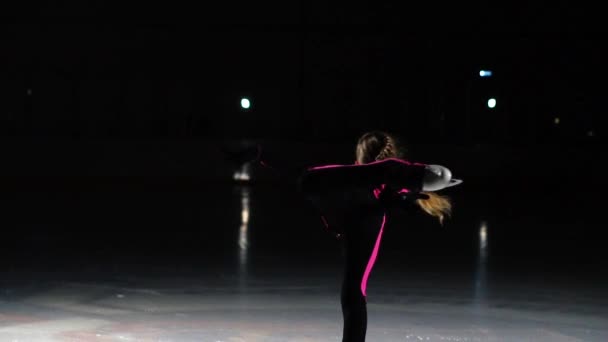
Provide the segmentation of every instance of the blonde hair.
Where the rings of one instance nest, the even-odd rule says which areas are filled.
[[[364,164],[388,158],[398,158],[402,159],[405,153],[405,149],[399,145],[398,140],[393,136],[385,132],[379,131],[373,131],[364,134],[359,138],[356,149],[356,159],[359,164]],[[424,211],[431,216],[438,218],[439,222],[443,225],[445,218],[451,216],[452,208],[451,200],[448,196],[440,195],[434,192],[420,192],[427,195],[429,199],[420,199],[416,200],[416,204]]]

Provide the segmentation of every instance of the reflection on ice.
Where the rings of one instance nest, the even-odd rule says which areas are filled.
[[[479,229],[479,247],[477,263],[475,272],[474,287],[474,300],[477,305],[485,305],[487,290],[487,269],[488,247],[487,239],[488,235],[488,227],[486,221],[481,221]]]
[[[250,189],[246,186],[241,186],[240,197],[241,195],[241,223],[238,236],[238,254],[239,262],[238,275],[240,283],[244,286],[247,280],[248,254],[249,239],[248,234],[250,211]]]

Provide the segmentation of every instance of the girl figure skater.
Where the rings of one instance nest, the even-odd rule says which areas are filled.
[[[366,294],[367,282],[379,249],[388,211],[392,207],[412,208],[417,206],[427,213],[437,218],[442,223],[451,212],[451,204],[448,198],[433,192],[462,182],[452,178],[450,170],[440,165],[429,165],[411,162],[403,159],[403,152],[397,145],[396,139],[388,133],[375,131],[364,134],[359,140],[356,149],[356,161],[354,165],[336,165],[313,167],[305,171],[300,178],[300,187],[303,192],[319,210],[325,226],[343,242],[345,253],[345,265],[341,296],[341,304],[343,316],[343,342],[358,342],[365,341],[367,325]]]

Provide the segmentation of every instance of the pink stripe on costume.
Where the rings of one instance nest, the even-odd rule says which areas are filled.
[[[361,283],[361,291],[364,297],[366,297],[366,292],[367,282],[372,269],[376,259],[380,245],[382,235],[386,220],[386,214],[383,214],[382,224],[376,240],[374,248],[369,260],[364,274]]]
[[[348,166],[352,166],[350,165],[327,165],[323,166],[318,166],[309,168],[308,170],[314,170],[325,169],[341,167]]]
[[[323,215],[321,215],[321,219],[324,225],[327,229],[329,229],[329,225],[327,221]]]
[[[373,190],[373,194],[377,200],[378,198],[379,200],[380,195],[384,190],[386,186],[385,184],[382,184],[380,187]],[[409,189],[404,188],[399,191],[398,190],[398,194],[409,193],[410,191]]]
[[[308,168],[308,171],[312,171],[316,170],[333,168],[348,167],[361,167],[361,166],[377,164],[384,162],[388,160],[392,160],[397,161],[404,164],[409,165],[421,166],[425,166],[426,164],[421,163],[417,162],[411,162],[406,160],[395,158],[388,158],[380,160],[364,164],[359,164],[339,165],[341,164],[329,165],[319,166]]]
[[[373,190],[373,194],[377,200],[378,198],[379,200],[380,195],[385,188],[385,184],[382,184],[380,187]]]

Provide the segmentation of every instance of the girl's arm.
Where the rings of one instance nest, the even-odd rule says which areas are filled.
[[[311,168],[305,171],[301,177],[300,182],[301,187],[304,192],[310,194],[320,194],[352,187],[369,186],[378,186],[385,184],[393,188],[405,188],[411,191],[418,192],[423,189],[423,184],[426,172],[426,165],[393,158],[383,160],[363,165],[335,165],[316,167]]]
[[[397,189],[405,189],[411,193],[417,193],[421,191],[437,191],[444,188],[460,184],[461,180],[453,179],[451,171],[447,168],[439,165],[428,165],[420,163],[414,163],[394,158],[384,160],[362,165],[335,165],[316,167],[311,168],[305,171],[300,180],[300,184],[303,191],[310,194],[320,194],[351,187],[366,186],[379,186],[383,184],[390,188]]]

